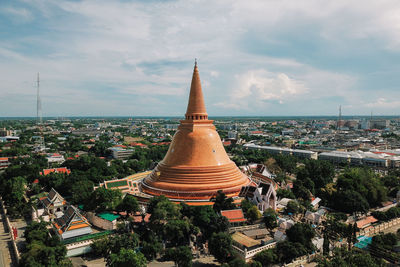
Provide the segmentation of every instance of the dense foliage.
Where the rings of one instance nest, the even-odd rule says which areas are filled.
[[[386,196],[387,191],[380,178],[371,170],[363,168],[351,168],[345,170],[344,173],[339,176],[334,190],[329,193],[327,189],[325,196],[328,200],[328,204],[337,210],[349,213],[359,212],[366,213],[370,207],[375,207],[379,205],[387,199]]]
[[[334,251],[333,256],[322,258],[318,263],[317,267],[336,267],[340,266],[347,267],[382,267],[386,266],[381,259],[372,257],[370,254],[362,251],[353,249],[354,250],[347,250],[343,248],[336,248]]]
[[[21,266],[70,266],[69,261],[65,257],[67,252],[65,246],[61,244],[59,238],[56,236],[50,237],[49,232],[47,228],[47,223],[43,222],[37,223],[38,222],[33,222],[27,226],[24,234],[26,239],[26,251],[22,253],[20,263]]]

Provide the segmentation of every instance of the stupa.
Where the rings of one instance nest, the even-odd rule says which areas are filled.
[[[213,120],[209,120],[205,105],[197,63],[195,63],[187,109],[184,120],[181,120],[177,131],[174,136],[167,153],[164,158],[148,176],[142,180],[141,188],[144,193],[155,196],[160,195],[164,195],[170,199],[183,200],[192,200],[197,201],[208,200],[215,196],[218,190],[222,190],[227,196],[234,197],[238,195],[242,187],[248,185],[250,182],[249,178],[243,173],[239,169],[234,162],[230,160],[222,144],[220,137],[213,124]]]

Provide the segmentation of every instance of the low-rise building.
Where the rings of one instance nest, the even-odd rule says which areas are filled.
[[[132,154],[134,153],[134,150],[132,149],[126,149],[119,147],[113,147],[108,149],[112,152],[112,157],[115,159],[124,160],[129,159]]]
[[[8,167],[11,163],[9,162],[9,158],[7,157],[0,157],[0,169],[4,169]]]
[[[52,224],[55,229],[55,231],[62,241],[67,239],[85,235],[92,233],[91,225],[83,215],[81,215],[78,209],[71,205],[70,204],[65,212],[64,212],[63,216],[55,219]]]
[[[55,163],[58,164],[62,164],[65,160],[64,156],[58,153],[48,153],[46,157],[47,160],[49,164]]]
[[[240,224],[246,222],[242,209],[236,209],[232,210],[222,210],[220,215],[226,217],[231,224]]]

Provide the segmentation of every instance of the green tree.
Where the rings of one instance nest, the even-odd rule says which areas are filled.
[[[109,249],[109,242],[108,238],[100,238],[93,241],[90,246],[94,255],[100,257],[105,257],[108,255]]]
[[[339,266],[348,267],[382,267],[386,266],[380,258],[374,258],[368,253],[364,252],[360,250],[354,250],[348,251],[344,248],[336,248],[334,251],[333,256],[329,256],[322,258],[318,260],[318,267],[335,267]]]
[[[151,261],[153,260],[158,256],[156,255],[162,251],[162,245],[156,238],[152,238],[154,239],[147,241],[143,241],[141,244],[141,251],[145,256],[148,261]]]
[[[253,223],[261,218],[262,216],[260,212],[256,206],[253,206],[247,210],[246,215],[247,219],[251,222],[249,223]]]
[[[167,259],[174,261],[177,266],[180,267],[191,267],[192,265],[192,257],[193,259],[192,253],[189,247],[185,246],[179,246],[179,247],[167,249],[165,255]]]
[[[292,191],[279,188],[278,187],[277,193],[277,197],[281,199],[282,198],[287,198],[294,199],[296,198]]]
[[[293,243],[299,243],[303,245],[307,250],[308,252],[312,252],[314,250],[314,246],[312,243],[312,238],[314,238],[315,234],[315,232],[313,228],[308,224],[300,223],[296,223],[296,224],[287,230],[286,229],[286,234],[288,238],[289,241]]]
[[[38,222],[33,222],[28,225],[25,231],[26,243],[26,250],[22,253],[20,263],[21,266],[69,266],[68,262],[65,257],[67,252],[66,248],[60,241],[57,236],[50,237],[49,232],[47,228],[47,223],[43,222],[37,223]]]
[[[71,190],[72,198],[72,202],[75,204],[81,204],[85,203],[90,200],[91,195],[93,191],[93,184],[94,183],[89,180],[83,179],[80,181],[78,181],[73,184]]]
[[[94,210],[97,212],[101,212],[107,210],[112,210],[117,207],[117,206],[121,201],[122,195],[120,190],[117,190],[107,189],[103,187],[99,187],[94,191],[92,193],[89,201],[86,203],[84,208],[87,210]]]
[[[276,249],[276,253],[278,260],[278,262],[284,263],[288,263],[292,261],[292,260],[296,258],[307,254],[308,252],[306,247],[301,243],[295,242],[284,241],[282,242],[277,243]]]
[[[120,204],[117,209],[126,212],[127,216],[134,214],[134,213],[139,211],[139,204],[137,200],[133,195],[127,194],[126,194],[123,200]]]
[[[237,208],[235,207],[237,206],[233,203],[233,199],[230,197],[229,199],[222,190],[219,190],[214,200],[213,198],[212,200],[214,203],[213,208],[216,212],[220,212],[222,210],[229,210]]]
[[[138,248],[139,246],[139,239],[137,235],[135,234],[129,233],[125,233],[123,234],[115,235],[109,238],[108,244],[110,252],[113,253],[118,253],[122,248],[134,250]]]
[[[191,231],[191,227],[189,222],[186,220],[169,220],[163,227],[163,235],[164,239],[168,241],[174,246],[184,245],[188,244]]]
[[[248,210],[249,209],[254,206],[256,205],[250,201],[246,199],[243,199],[241,202],[241,207],[244,213],[245,213],[245,215]]]
[[[348,168],[338,178],[336,186],[336,191],[328,201],[331,206],[337,210],[351,213],[356,212],[366,212],[369,208],[378,206],[382,202],[386,201],[387,190],[384,185],[381,178],[371,170],[363,168]]]
[[[267,229],[270,231],[278,226],[277,223],[277,215],[275,211],[273,209],[269,208],[270,209],[265,210],[263,214],[263,220]]]
[[[293,201],[289,201],[286,207],[285,212],[288,213],[296,214],[300,212],[300,207],[298,203],[296,202],[298,201],[291,200]]]
[[[114,267],[131,267],[129,266],[143,267],[147,266],[147,262],[146,259],[143,254],[139,252],[135,252],[133,249],[129,249],[121,248],[120,252],[115,253],[111,253],[107,259],[107,266]]]
[[[273,264],[277,262],[278,258],[276,254],[274,249],[267,249],[269,250],[265,250],[258,253],[254,256],[253,261],[256,261],[262,264],[263,267],[269,267],[273,265]]]
[[[217,261],[221,263],[225,263],[229,261],[229,260],[232,256],[233,252],[232,245],[232,240],[231,236],[227,233],[221,232],[217,233],[214,233],[211,237],[210,241],[209,242],[209,247],[210,253],[214,256]]]

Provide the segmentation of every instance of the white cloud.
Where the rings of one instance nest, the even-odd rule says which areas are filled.
[[[369,74],[339,70],[331,70],[322,63],[314,67],[308,58],[295,59],[281,51],[274,52],[259,46],[262,52],[249,51],[246,46],[252,43],[252,37],[260,38],[267,44],[290,45],[292,35],[302,36],[303,31],[323,40],[331,45],[326,52],[333,54],[345,51],[350,55],[360,53],[352,41],[360,41],[371,50],[389,49],[394,52],[400,50],[400,2],[396,0],[370,1],[360,1],[339,0],[330,2],[315,0],[294,1],[290,0],[274,1],[236,1],[232,0],[214,1],[120,1],[94,0],[78,1],[26,0],[24,7],[3,7],[0,12],[39,24],[42,31],[22,34],[13,39],[0,39],[0,71],[2,75],[1,92],[31,95],[35,75],[38,70],[43,74],[44,93],[66,99],[76,106],[80,100],[81,110],[96,110],[100,103],[118,102],[118,98],[141,94],[163,101],[165,96],[183,96],[187,91],[190,83],[192,63],[187,63],[198,57],[203,86],[211,108],[220,107],[229,116],[229,110],[234,108],[245,113],[254,108],[263,111],[272,103],[287,107],[287,112],[292,114],[296,111],[288,107],[295,102],[322,101],[327,98],[335,98],[353,106],[368,102],[360,85],[360,76]],[[305,40],[301,45],[324,50],[316,40]],[[181,113],[170,102],[164,114]],[[97,94],[96,89],[111,88],[107,99],[100,99],[107,94]],[[58,107],[66,111],[70,108],[65,101]],[[0,113],[6,114],[7,105],[0,105]],[[80,94],[85,95],[81,98],[68,98]],[[142,66],[144,62],[149,63],[148,69]],[[371,91],[368,96],[379,94]],[[324,113],[319,109],[314,113]],[[52,89],[46,92],[46,87]]]
[[[376,99],[376,101],[370,102],[365,104],[366,107],[373,108],[381,108],[390,109],[399,108],[400,106],[400,100],[389,100],[385,98],[381,97],[381,98]]]
[[[300,95],[304,95],[309,90],[302,81],[291,79],[284,73],[274,73],[261,69],[259,70],[251,70],[236,76],[236,86],[227,102],[220,102],[216,104],[218,106],[241,109],[242,108],[250,109],[256,106],[264,105],[266,101],[276,101],[281,104],[288,100]]]

